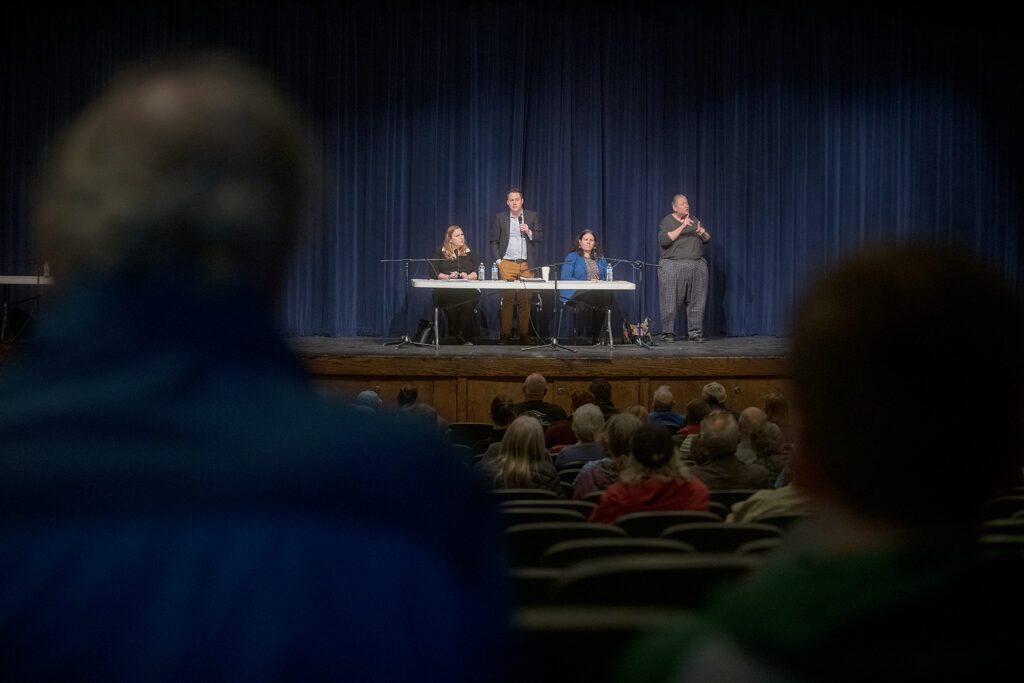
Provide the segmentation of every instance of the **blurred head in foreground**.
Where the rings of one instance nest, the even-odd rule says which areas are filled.
[[[306,210],[313,178],[309,147],[296,113],[260,74],[229,56],[210,55],[172,63],[158,63],[125,72],[66,132],[38,198],[37,222],[41,248],[63,283],[80,274],[107,276],[129,274],[134,278],[180,270],[211,283],[239,282],[269,297],[276,292]]]
[[[864,253],[824,278],[809,292],[796,318],[792,363],[802,430],[795,469],[798,484],[816,496],[861,519],[919,536],[921,532],[970,529],[984,500],[1019,475],[1021,458],[1024,321],[1020,303],[998,276],[963,253],[935,248],[906,248]],[[978,413],[969,425],[948,429],[928,429],[911,405],[975,395]]]

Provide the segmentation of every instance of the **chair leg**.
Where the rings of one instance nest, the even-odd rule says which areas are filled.
[[[609,344],[609,348],[612,349],[614,348],[614,336],[612,332],[611,317],[611,308],[605,308],[604,311],[605,319],[605,323],[603,327],[608,334]]]
[[[439,306],[434,306],[434,334],[435,340],[434,344],[436,349],[439,349],[440,328],[439,327]]]

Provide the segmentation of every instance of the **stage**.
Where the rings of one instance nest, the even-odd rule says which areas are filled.
[[[418,386],[420,399],[436,407],[448,421],[487,421],[490,399],[502,393],[520,401],[522,380],[532,372],[540,372],[548,379],[550,390],[547,399],[568,409],[572,391],[586,388],[592,379],[602,376],[612,383],[614,404],[621,409],[638,403],[649,407],[654,390],[663,383],[672,387],[679,411],[709,381],[718,380],[729,390],[729,406],[736,408],[762,404],[765,393],[787,392],[787,358],[789,339],[759,336],[710,338],[703,343],[677,341],[648,348],[616,343],[613,349],[607,346],[569,345],[577,353],[548,347],[531,351],[486,340],[475,346],[385,346],[386,338],[297,337],[288,341],[325,391],[349,401],[364,389],[378,387],[386,405],[393,405],[398,391],[407,382]]]

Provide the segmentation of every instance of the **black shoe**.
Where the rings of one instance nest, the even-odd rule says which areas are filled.
[[[659,341],[666,343],[671,343],[675,342],[675,337],[674,333],[662,333],[659,337]]]
[[[502,345],[509,345],[511,344],[510,335],[505,334],[500,336],[499,344]]]
[[[473,342],[464,337],[461,333],[456,336],[456,342],[461,345],[470,346],[474,345]]]
[[[698,336],[694,337],[689,337],[688,341],[700,343],[706,342],[703,336]]]
[[[530,346],[542,345],[546,343],[545,341],[537,337],[531,335],[526,338],[525,345],[532,345]]]

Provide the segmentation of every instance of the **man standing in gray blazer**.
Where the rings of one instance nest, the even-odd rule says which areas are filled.
[[[523,277],[533,277],[530,263],[537,263],[537,244],[542,240],[542,228],[538,213],[523,209],[523,193],[517,188],[511,188],[507,194],[508,211],[499,212],[493,222],[490,240],[493,257],[498,260],[499,276],[504,280],[513,280]],[[529,293],[525,288],[507,291],[502,297],[500,309],[500,331],[502,344],[510,344],[513,311],[517,307],[520,342],[532,341],[529,335],[530,312]]]

